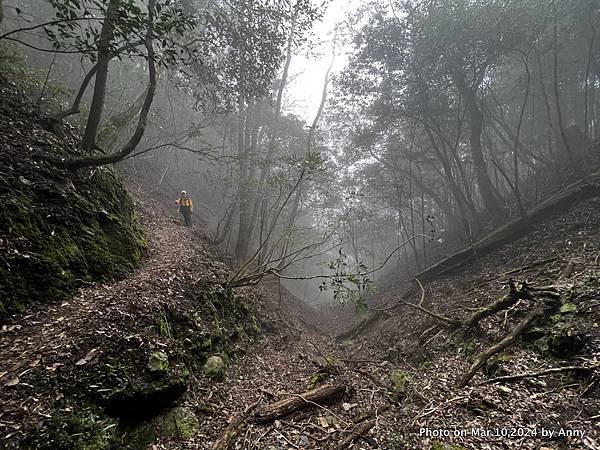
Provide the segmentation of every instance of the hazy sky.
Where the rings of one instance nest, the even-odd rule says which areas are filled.
[[[293,57],[290,68],[290,81],[288,85],[284,106],[287,112],[292,112],[304,118],[308,123],[312,122],[317,111],[321,98],[324,76],[331,59],[331,42],[336,24],[344,20],[349,12],[355,11],[360,4],[361,0],[332,0],[329,4],[323,20],[314,25],[313,31],[317,38],[323,42],[315,50],[317,56],[306,56],[306,51]],[[348,49],[338,45],[335,62],[332,74],[344,68],[347,62],[346,54]]]

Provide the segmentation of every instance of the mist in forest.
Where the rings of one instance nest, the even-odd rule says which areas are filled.
[[[535,0],[422,0],[356,2],[343,8],[341,2],[271,1],[3,0],[0,40],[3,73],[14,72],[28,83],[48,128],[59,135],[63,127],[74,127],[82,136],[82,157],[65,163],[68,167],[90,171],[112,163],[134,183],[173,193],[163,199],[177,219],[176,200],[183,189],[194,202],[194,228],[205,235],[235,270],[229,286],[239,287],[267,281],[281,283],[307,302],[343,301],[360,305],[377,286],[418,274],[463,245],[472,245],[495,228],[512,223],[525,227],[536,217],[535,208],[552,194],[594,171],[598,164],[600,54],[599,1]]]

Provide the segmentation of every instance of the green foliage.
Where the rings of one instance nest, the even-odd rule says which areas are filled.
[[[169,363],[167,355],[163,351],[158,351],[152,353],[149,358],[147,367],[151,372],[156,373],[166,373],[169,367]]]
[[[309,1],[303,0],[294,4],[283,2],[273,2],[266,0],[240,0],[234,3],[224,3],[216,7],[208,7],[199,12],[199,21],[202,27],[196,53],[202,64],[193,64],[191,74],[188,81],[193,85],[198,108],[213,112],[228,112],[236,109],[239,104],[268,96],[283,60],[285,44],[291,30],[291,21],[295,21],[295,41],[299,41],[308,27],[321,15],[321,11]]]
[[[431,450],[466,450],[463,446],[456,444],[446,444],[442,442],[438,441],[435,441],[431,446]]]
[[[560,307],[559,312],[562,314],[573,314],[577,312],[577,308],[575,304],[571,303],[565,303]]]
[[[350,269],[347,262],[348,256],[344,253],[341,247],[338,252],[338,258],[332,261],[328,264],[331,274],[324,277],[323,281],[319,287],[320,291],[332,290],[334,295],[334,299],[343,304],[348,303],[354,304],[359,313],[364,313],[368,307],[366,301],[367,296],[373,292],[374,287],[373,282],[369,277],[369,272],[367,267],[362,262],[354,272]]]
[[[412,382],[412,377],[407,373],[399,369],[395,369],[390,372],[390,379],[394,392],[399,395],[404,396],[407,394],[409,387]]]
[[[143,56],[141,36],[143,36],[146,25],[148,12],[140,7],[136,0],[49,0],[55,11],[55,19],[43,28],[54,49],[59,50],[79,51],[93,61],[97,59],[100,33],[99,20],[111,20],[114,38],[109,44],[109,52],[115,56],[122,57]],[[189,56],[189,51],[178,46],[176,42],[187,31],[193,28],[194,22],[175,2],[157,0],[155,6],[153,27],[156,39],[164,58],[160,61],[164,64],[174,64],[180,57]]]
[[[158,327],[159,325],[159,331],[161,335],[170,338],[172,338],[172,328],[169,320],[166,314],[163,312],[160,317]]]

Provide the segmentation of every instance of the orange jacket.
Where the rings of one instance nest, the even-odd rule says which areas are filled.
[[[181,197],[176,200],[176,204],[177,204],[184,207],[189,207],[191,212],[192,210],[193,212],[193,203],[191,199],[192,198],[186,197],[188,198],[181,198]]]

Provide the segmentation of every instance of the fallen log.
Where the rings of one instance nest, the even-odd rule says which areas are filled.
[[[467,248],[447,257],[418,274],[417,277],[424,280],[431,279],[459,268],[477,257],[481,257],[499,247],[527,233],[530,229],[530,225],[540,221],[557,212],[573,205],[574,201],[597,195],[600,191],[600,170],[597,171],[569,185],[541,202],[527,212],[528,220],[527,225],[520,219],[513,220],[490,233]]]
[[[289,415],[302,409],[313,406],[321,406],[341,397],[345,393],[346,387],[342,385],[325,385],[306,392],[301,394],[296,394],[289,398],[266,405],[258,409],[255,414],[255,421],[261,424],[273,422],[275,420]]]
[[[370,421],[363,422],[356,425],[353,429],[348,431],[348,435],[339,442],[337,449],[342,450],[347,448],[351,445],[353,441],[359,438],[364,436],[369,430],[375,426],[377,420],[368,420]]]
[[[477,385],[490,384],[500,382],[513,381],[525,378],[531,378],[560,373],[573,371],[574,372],[589,372],[594,371],[600,368],[600,364],[589,366],[569,366],[553,368],[536,372],[531,372],[512,375],[508,375],[494,378],[489,380],[485,380]]]

